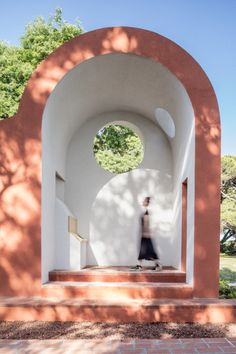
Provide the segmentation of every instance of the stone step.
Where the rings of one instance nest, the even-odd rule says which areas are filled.
[[[39,297],[0,297],[0,321],[34,321],[38,320],[45,321],[78,321],[126,323],[133,322],[173,322],[214,323],[232,323],[236,322],[236,299],[232,300],[207,299],[184,299],[178,300],[174,299],[162,300],[148,300],[144,299],[134,300],[92,300],[47,298]]]
[[[180,283],[186,283],[186,273],[173,269],[165,268],[161,271],[155,271],[147,269],[140,271],[133,271],[126,267],[120,267],[119,270],[110,268],[100,269],[93,269],[87,268],[83,270],[79,271],[58,270],[54,270],[49,273],[49,281],[65,281],[88,282],[147,282]]]
[[[127,299],[170,299],[168,298],[185,299],[192,298],[193,290],[191,286],[183,283],[176,283],[168,282],[170,283],[148,282],[90,282],[54,281],[43,284],[43,289],[47,297],[47,290],[50,296],[65,297],[77,297],[87,299],[94,299],[98,300],[103,299],[114,299],[118,300]]]

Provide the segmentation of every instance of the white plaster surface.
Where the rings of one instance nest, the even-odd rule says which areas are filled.
[[[168,112],[168,111],[162,108],[156,108],[155,113],[155,117],[159,125],[167,135],[168,137],[173,138],[175,135],[175,126],[172,118]]]
[[[151,203],[149,209],[152,240],[154,244],[162,263],[166,265],[172,265],[172,254],[174,251],[172,245],[173,240],[172,227],[172,192],[171,177],[169,174],[164,178],[163,171],[151,169],[137,169],[127,173],[121,174],[114,177],[100,190],[93,204],[90,222],[90,253],[87,260],[91,263],[105,266],[114,265],[133,265],[137,264],[141,235],[140,223],[141,215],[145,210],[142,205],[143,199],[147,196],[152,196]]]
[[[71,213],[67,206],[63,203],[60,199],[56,198],[55,211],[55,265],[55,269],[70,269],[70,239],[68,231],[68,217]]]
[[[70,233],[68,229],[68,217],[73,215],[69,208],[65,205],[63,201],[56,197],[55,212],[55,264],[54,268],[62,270],[65,269],[75,269],[79,270],[83,268],[86,264],[86,250],[87,242],[81,242],[76,238],[74,234]]]
[[[88,245],[87,260],[88,265],[118,265],[137,264],[137,243],[140,237],[137,230],[137,224],[139,220],[140,206],[143,198],[147,195],[153,196],[153,213],[155,222],[159,221],[154,230],[155,236],[159,235],[158,243],[164,264],[172,264],[172,252],[170,248],[172,240],[172,156],[169,142],[165,135],[159,127],[151,121],[137,114],[126,112],[113,112],[103,114],[91,119],[82,126],[73,137],[68,149],[66,172],[65,202],[78,220],[79,233],[90,240]],[[132,124],[136,124],[137,128],[142,132],[145,150],[144,158],[137,170],[118,175],[106,171],[97,164],[93,154],[93,141],[97,131],[108,122],[112,122],[112,117],[115,121],[122,119]],[[103,257],[104,252],[108,254],[112,243],[116,243],[110,234],[115,234],[117,246],[114,257]],[[124,241],[129,249],[133,251],[129,254],[124,255]],[[104,251],[100,252],[102,246]]]
[[[86,252],[87,248],[87,242],[81,242],[72,234],[70,234],[70,266],[67,268],[63,268],[65,269],[76,270],[80,270],[84,268],[87,264],[87,256]]]
[[[194,143],[195,136],[193,113],[192,107],[187,94],[181,83],[162,65],[146,58],[130,54],[115,53],[96,57],[79,65],[69,72],[58,84],[50,96],[44,112],[42,136],[43,144],[42,224],[42,282],[46,281],[48,277],[48,271],[55,268],[57,253],[57,243],[55,227],[56,222],[55,217],[56,184],[55,179],[56,171],[65,181],[65,202],[78,219],[80,233],[90,234],[90,226],[94,222],[93,205],[101,201],[100,191],[104,188],[111,188],[116,179],[121,183],[119,179],[99,167],[94,159],[92,170],[92,142],[84,132],[89,128],[90,138],[94,137],[103,122],[98,118],[108,113],[107,122],[114,120],[124,120],[131,121],[132,113],[140,118],[140,125],[136,117],[133,122],[143,132],[145,147],[145,154],[143,162],[138,170],[144,171],[153,170],[158,174],[157,185],[164,183],[167,173],[172,181],[172,213],[173,219],[169,218],[168,223],[172,222],[172,229],[170,240],[166,241],[165,237],[160,236],[160,242],[159,246],[164,264],[167,256],[167,244],[171,240],[172,251],[171,256],[172,265],[180,265],[181,233],[181,186],[183,181],[187,176],[189,181],[188,196],[188,266],[187,273],[188,281],[192,282],[193,265],[192,261],[194,230]],[[171,139],[158,127],[155,116],[155,111],[158,107],[167,110],[173,119],[175,127],[175,137]],[[163,195],[166,195],[165,204],[169,204],[169,190],[163,190]],[[88,247],[88,260],[92,262],[92,249]],[[124,115],[118,117],[111,114],[123,111]],[[91,230],[93,239],[97,237]]]

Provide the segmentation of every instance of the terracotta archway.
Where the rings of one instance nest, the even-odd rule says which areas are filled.
[[[41,130],[43,113],[48,97],[58,83],[67,72],[80,63],[95,56],[118,52],[125,53],[131,53],[149,58],[162,64],[167,68],[177,77],[187,91],[193,107],[195,116],[196,147],[195,172],[195,221],[194,244],[194,297],[218,297],[218,289],[220,210],[220,124],[219,112],[216,97],[209,79],[196,61],[185,51],[167,38],[146,30],[126,27],[117,27],[96,30],[82,35],[64,44],[56,50],[45,60],[41,64],[33,74],[28,83],[20,103],[18,112],[14,118],[0,122],[0,134],[1,150],[0,154],[1,170],[1,178],[0,245],[1,249],[0,270],[0,275],[5,287],[0,289],[0,295],[36,295],[41,293],[41,179]],[[22,279],[26,285],[22,288]]]

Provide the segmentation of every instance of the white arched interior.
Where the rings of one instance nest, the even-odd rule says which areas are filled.
[[[131,265],[136,263],[138,240],[138,224],[141,200],[147,194],[152,197],[152,222],[153,235],[159,251],[162,263],[179,268],[181,261],[181,242],[182,182],[188,177],[187,248],[187,280],[190,284],[193,280],[194,203],[195,134],[193,109],[185,89],[178,79],[162,65],[147,58],[130,54],[115,53],[95,57],[80,64],[70,71],[57,85],[49,97],[43,114],[42,137],[43,152],[42,169],[42,282],[47,281],[49,271],[53,269],[68,269],[70,265],[69,237],[61,231],[67,227],[65,216],[69,213],[78,218],[79,232],[89,240],[87,250],[87,265]],[[143,138],[145,155],[141,165],[137,169],[124,174],[116,175],[106,171],[96,164],[93,154],[93,141],[96,133],[102,126],[115,121],[124,121],[137,127]],[[159,107],[165,109],[173,119],[175,127],[175,135],[171,140],[158,124],[155,117],[155,110]],[[56,179],[56,174],[61,177]]]

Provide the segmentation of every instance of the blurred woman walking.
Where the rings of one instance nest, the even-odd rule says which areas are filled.
[[[150,218],[148,209],[150,202],[151,197],[145,197],[143,204],[146,210],[142,216],[141,219],[141,237],[140,250],[138,258],[138,264],[134,267],[131,269],[137,270],[141,270],[142,268],[142,260],[149,260],[154,261],[155,265],[156,266],[152,269],[155,270],[161,270],[162,268],[157,252],[154,250],[153,243],[151,238],[150,225]]]

